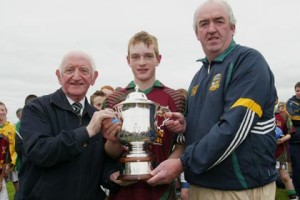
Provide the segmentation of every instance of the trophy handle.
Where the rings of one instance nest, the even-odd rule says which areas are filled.
[[[164,118],[163,123],[162,121],[161,125],[158,125],[157,121],[157,117],[155,123],[157,127],[158,132],[159,131],[162,131],[163,133],[163,129],[162,128],[167,121],[171,119],[169,117],[168,119],[165,115],[165,113],[170,112],[171,112],[171,111],[168,106],[158,106],[158,110],[156,112],[157,115]]]

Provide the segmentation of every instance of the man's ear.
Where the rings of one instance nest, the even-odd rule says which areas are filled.
[[[56,75],[59,83],[61,86],[62,82],[62,79],[60,71],[58,69],[56,71]]]
[[[160,64],[162,57],[160,54],[157,56],[157,65],[155,66],[158,66]]]
[[[98,71],[94,71],[93,77],[92,78],[91,85],[94,85],[99,74]]]
[[[126,59],[128,64],[130,67],[130,58],[127,54]]]
[[[232,36],[234,36],[236,28],[235,30],[235,26],[236,27],[233,23],[232,25],[229,26],[231,26]]]

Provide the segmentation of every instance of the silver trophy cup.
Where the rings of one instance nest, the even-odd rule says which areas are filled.
[[[151,177],[150,173],[152,169],[151,163],[153,160],[151,153],[146,151],[147,145],[154,142],[157,136],[156,133],[157,130],[162,131],[161,128],[162,125],[158,127],[156,119],[157,114],[163,115],[163,112],[169,112],[170,110],[165,107],[161,108],[159,105],[152,101],[148,100],[144,93],[138,92],[137,86],[135,92],[130,93],[127,97],[126,100],[116,105],[115,107],[117,111],[119,119],[122,121],[122,126],[121,130],[119,134],[119,141],[124,145],[128,147],[129,149],[119,160],[122,165],[122,169],[118,178],[120,180],[145,180]],[[168,120],[169,119],[165,119],[163,123]]]

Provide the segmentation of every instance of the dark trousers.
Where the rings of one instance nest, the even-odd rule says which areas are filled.
[[[292,178],[294,186],[298,196],[300,196],[300,143],[290,143],[290,154],[291,158],[292,172]]]

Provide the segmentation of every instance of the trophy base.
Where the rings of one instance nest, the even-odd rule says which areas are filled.
[[[150,174],[143,174],[141,175],[120,175],[117,179],[117,180],[130,181],[146,180],[147,180],[152,177]]]
[[[116,179],[120,180],[129,181],[146,180],[152,177],[150,174],[152,167],[151,165],[152,157],[147,156],[149,157],[124,157],[120,159],[120,161],[123,165],[123,171],[122,169],[120,176]]]

